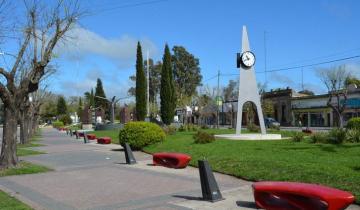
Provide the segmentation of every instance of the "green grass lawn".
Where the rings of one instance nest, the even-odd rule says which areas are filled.
[[[49,168],[44,166],[31,163],[23,161],[20,161],[17,166],[18,167],[6,169],[0,170],[0,177],[6,176],[19,175],[27,174],[42,173],[47,172],[53,170]]]
[[[38,143],[40,140],[40,134],[36,134],[33,138],[30,139],[29,143],[25,144],[18,144],[17,147],[17,155],[20,156],[26,156],[33,155],[46,154],[45,152],[37,151],[31,149],[32,147],[36,147],[45,146],[42,144]]]
[[[44,152],[39,151],[23,148],[19,147],[21,148],[17,148],[17,156],[27,156],[34,155],[47,154]]]
[[[33,209],[31,208],[25,204],[13,197],[9,195],[2,191],[0,191],[0,210],[29,210]]]
[[[263,180],[294,181],[322,184],[349,191],[353,193],[360,198],[360,144],[346,144],[340,145],[318,144],[312,144],[305,142],[296,143],[289,140],[242,141],[226,140],[216,140],[215,142],[207,144],[194,144],[192,138],[193,132],[178,132],[174,135],[168,136],[164,142],[146,147],[143,151],[151,153],[167,151],[168,152],[180,152],[192,155],[191,165],[197,166],[197,161],[201,159],[207,159],[211,165],[213,170],[248,180],[257,181]],[[215,133],[234,133],[234,130],[213,130],[209,129],[208,132]]]

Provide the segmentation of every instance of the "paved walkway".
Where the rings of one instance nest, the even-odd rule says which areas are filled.
[[[5,177],[0,178],[0,189],[9,193],[36,209],[64,209],[69,210],[73,209],[110,210],[114,209],[135,210],[145,209],[168,210],[207,209],[255,209],[252,196],[251,183],[228,176],[216,173],[215,175],[225,200],[214,203],[199,200],[201,192],[198,169],[190,167],[183,169],[172,169],[156,166],[151,166],[151,156],[140,152],[133,153],[139,163],[135,165],[126,165],[124,154],[119,145],[110,145],[84,144],[82,140],[77,140],[53,129],[43,129],[43,144],[48,146],[35,148],[47,152],[47,154],[22,158],[25,160],[45,165],[55,170],[47,173]],[[360,209],[356,205],[350,209]]]

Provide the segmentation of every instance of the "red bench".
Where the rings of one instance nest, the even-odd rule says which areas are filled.
[[[186,154],[178,153],[154,153],[153,156],[153,164],[155,165],[159,165],[171,168],[183,168],[187,167],[188,164],[192,157]]]
[[[323,209],[332,210],[341,210],[345,208],[355,201],[355,197],[351,194],[347,192],[324,186],[313,184],[290,182],[257,182],[252,185],[254,193],[255,202],[257,207],[269,210],[283,210],[288,209],[311,210],[319,210]]]
[[[96,135],[94,134],[87,134],[88,141],[89,140],[96,140]]]
[[[111,138],[109,137],[101,137],[97,139],[97,143],[100,144],[110,144],[111,142]]]

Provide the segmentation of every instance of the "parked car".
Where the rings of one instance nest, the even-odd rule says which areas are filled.
[[[275,120],[276,119],[270,118],[265,118],[264,121],[265,121],[265,125],[267,128],[274,127],[280,127],[280,123]]]

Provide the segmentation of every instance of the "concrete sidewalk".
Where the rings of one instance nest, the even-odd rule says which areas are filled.
[[[126,166],[124,153],[120,145],[110,145],[84,144],[82,139],[77,140],[53,129],[43,129],[43,144],[48,146],[35,148],[49,154],[27,157],[22,159],[32,162],[45,165],[56,170],[48,173],[6,177],[0,178],[0,188],[28,204],[35,209],[96,209],[103,210],[122,209],[126,210],[143,209],[171,210],[178,209],[255,209],[250,182],[244,181],[230,176],[214,173],[225,200],[213,203],[200,200],[201,190],[198,169],[191,167],[184,169],[170,169],[151,165],[151,156],[140,152],[133,152],[139,164]],[[348,209],[360,209],[356,205]]]

